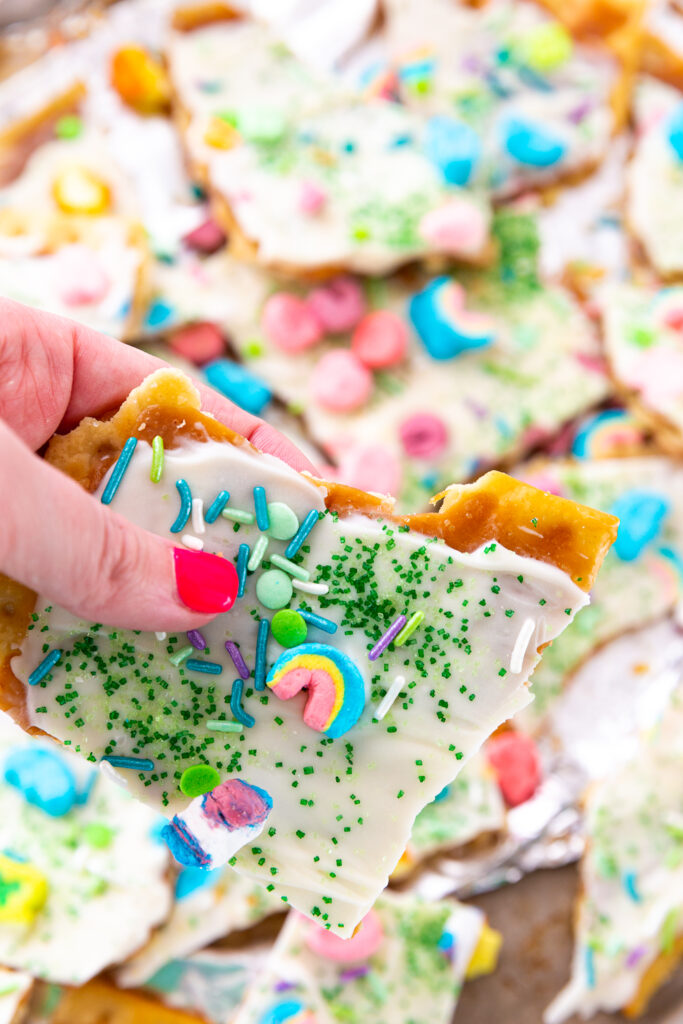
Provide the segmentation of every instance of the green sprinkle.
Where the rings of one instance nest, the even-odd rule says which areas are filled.
[[[278,554],[273,554],[270,560],[272,564],[276,566],[293,577],[302,581],[308,581],[310,578],[310,572],[286,558]]]
[[[206,728],[212,731],[215,731],[229,733],[238,733],[243,731],[243,726],[241,723],[232,721],[210,720],[206,722]]]
[[[70,114],[60,117],[55,126],[55,133],[59,139],[68,140],[74,139],[80,136],[82,132],[82,123],[81,118],[74,114]]]
[[[194,653],[194,648],[191,644],[182,648],[172,655],[169,660],[173,665],[178,666]]]
[[[260,566],[268,546],[269,541],[266,536],[260,535],[256,541],[253,549],[247,563],[247,569],[249,572],[253,572]]]
[[[221,513],[222,517],[236,523],[251,525],[255,522],[255,514],[248,511],[232,508],[224,508]]]
[[[164,444],[163,439],[160,435],[156,435],[153,440],[152,445],[152,463],[150,473],[150,478],[152,482],[156,483],[160,481],[162,475],[164,463]]]
[[[424,612],[417,610],[411,617],[395,638],[394,644],[399,647],[403,645],[406,641],[420,625],[424,619]]]

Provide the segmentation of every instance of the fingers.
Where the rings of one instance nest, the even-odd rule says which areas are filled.
[[[212,616],[231,607],[237,592],[237,576],[233,563],[218,556],[174,548],[169,542],[130,524],[53,467],[34,455],[5,424],[0,423],[0,492],[12,498],[5,504],[0,542],[0,570],[83,619],[120,627],[157,631],[188,630],[205,624]]]
[[[7,386],[0,391],[0,414],[32,448],[40,447],[57,429],[70,430],[85,416],[97,416],[119,406],[127,396],[148,374],[167,365],[161,360],[70,320],[26,307],[6,299],[0,299],[0,369]],[[257,417],[246,412],[207,386],[195,382],[200,390],[203,409],[245,437],[261,450],[280,458],[299,470],[315,471],[313,466],[291,441]]]

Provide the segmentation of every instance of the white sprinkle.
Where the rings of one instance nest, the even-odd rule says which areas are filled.
[[[204,541],[190,534],[183,534],[181,537],[181,542],[188,548],[198,551],[204,550]]]
[[[193,498],[191,516],[192,527],[195,533],[200,534],[205,533],[205,526],[203,508],[204,503],[202,498]]]
[[[530,641],[535,631],[536,623],[531,617],[524,620],[511,652],[509,668],[511,673],[515,674],[522,671],[524,658]]]
[[[167,636],[167,632],[155,632],[155,636],[157,640],[161,642],[161,641],[165,640]]]
[[[382,720],[388,712],[398,696],[400,692],[405,685],[405,677],[399,674],[394,680],[389,689],[375,711],[373,717],[378,720]]]
[[[128,790],[128,783],[109,762],[104,760],[99,762],[99,770],[106,779],[124,789]]]
[[[292,583],[295,589],[299,590],[305,593],[321,596],[327,594],[329,591],[329,585],[324,583],[316,583],[293,578]]]

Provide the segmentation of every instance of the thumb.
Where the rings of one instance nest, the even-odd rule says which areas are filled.
[[[158,631],[187,630],[198,627],[233,605],[237,592],[237,572],[232,562],[216,555],[173,547],[168,541],[133,525],[88,494],[74,481],[32,453],[8,427],[0,421],[0,493],[11,497],[3,508],[3,527],[0,533],[0,570],[81,618],[118,627]]]

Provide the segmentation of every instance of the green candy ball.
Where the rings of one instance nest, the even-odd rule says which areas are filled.
[[[307,639],[307,626],[305,620],[297,611],[282,609],[275,614],[271,622],[271,632],[276,641],[285,648],[290,648],[302,644]]]
[[[274,539],[283,541],[291,539],[296,533],[299,527],[299,522],[297,517],[293,510],[286,504],[282,502],[271,502],[267,504],[270,524],[267,533]]]
[[[221,779],[217,770],[209,765],[192,765],[184,771],[180,780],[180,790],[186,796],[192,798],[199,796],[211,791],[220,783]]]
[[[256,583],[256,595],[261,604],[272,610],[284,608],[292,598],[293,588],[290,577],[280,569],[272,569],[263,572],[259,577]]]

